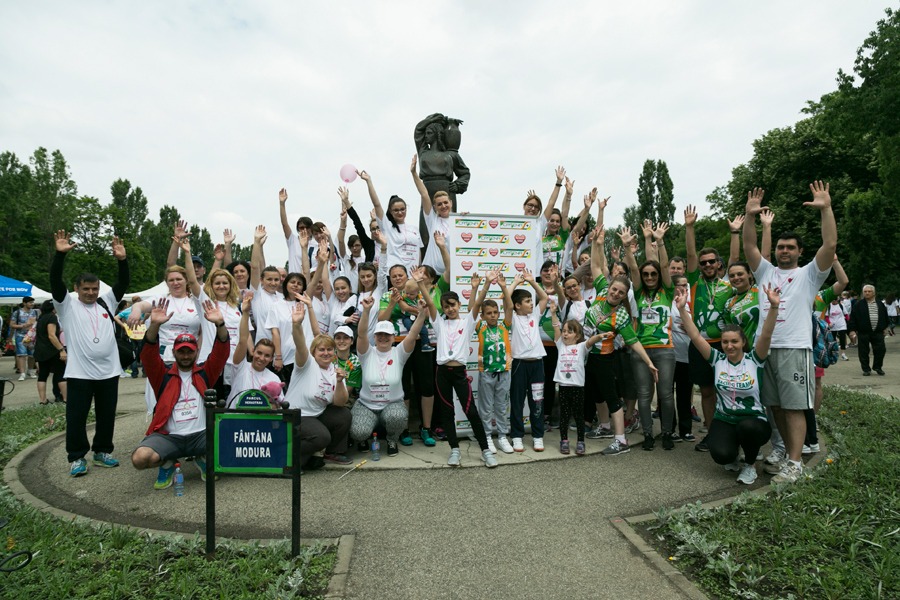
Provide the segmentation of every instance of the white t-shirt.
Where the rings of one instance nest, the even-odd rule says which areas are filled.
[[[533,313],[529,315],[520,315],[514,312],[512,316],[510,344],[512,357],[516,359],[535,359],[547,356],[541,340],[540,323],[541,312],[538,303],[535,303]]]
[[[465,364],[468,356],[469,344],[473,334],[476,322],[473,314],[469,313],[457,319],[449,320],[438,315],[437,319],[431,319],[437,338],[437,345],[436,364],[442,365],[452,361],[456,361]]]
[[[119,361],[117,345],[114,334],[114,323],[105,309],[97,303],[88,305],[83,303],[76,297],[66,294],[62,302],[53,301],[62,330],[66,332],[67,358],[65,370],[66,378],[93,380],[100,380],[118,377],[122,372]],[[117,304],[113,290],[100,296],[111,310],[115,308]]]
[[[266,292],[261,283],[254,291],[254,295],[251,301],[251,309],[258,327],[257,333],[255,338],[257,342],[262,339],[271,339],[271,332],[264,326],[268,321],[269,314],[276,303],[283,302],[283,295],[278,293],[270,293]]]
[[[672,339],[675,352],[676,362],[685,363],[689,363],[689,348],[692,342],[684,329],[680,313],[674,300],[671,307],[672,325]]]
[[[439,276],[443,273],[445,269],[443,260],[440,249],[433,239],[433,234],[437,231],[444,235],[448,250],[452,257],[453,253],[451,244],[452,240],[450,234],[451,222],[449,217],[443,218],[437,215],[436,211],[433,208],[430,213],[424,216],[430,242],[426,250],[422,265],[431,266]]]
[[[292,314],[296,301],[284,301],[273,305],[264,327],[271,337],[272,331],[276,327],[279,331],[281,345],[280,349],[283,365],[289,365],[294,362],[296,350],[293,337],[293,327]],[[312,343],[314,338],[308,318],[304,318],[301,325],[303,329],[304,336],[308,346]]]
[[[350,308],[356,308],[358,303],[356,294],[351,294],[345,302],[341,302],[333,293],[329,303],[330,307],[329,326],[329,331],[334,332],[339,327],[346,324],[345,321],[348,317],[343,314]]]
[[[841,304],[844,310],[845,315],[849,315],[851,311],[852,307],[852,298],[841,298]]]
[[[225,327],[229,334],[230,349],[229,358],[233,356],[238,341],[241,315],[239,306],[233,306],[223,301],[215,301],[225,319]],[[201,318],[202,343],[198,357],[198,363],[205,362],[212,350],[213,344],[217,336],[215,324]],[[223,372],[224,382],[230,384],[233,368],[228,364]],[[201,308],[205,301],[210,299],[204,290],[200,291],[199,301]]]
[[[829,305],[827,314],[832,331],[845,331],[847,328],[847,323],[843,308],[840,304],[829,304]]]
[[[175,361],[172,345],[176,337],[184,332],[196,336],[200,335],[201,327],[201,322],[206,320],[202,317],[203,312],[197,297],[175,298],[169,295],[147,300],[153,302],[162,298],[169,299],[168,312],[171,318],[159,327],[159,344],[163,361],[170,364]]]
[[[572,301],[565,298],[560,306],[559,314],[560,326],[562,326],[566,320],[577,320],[580,324],[584,325],[585,316],[588,309],[588,304],[584,299]]]
[[[366,353],[358,355],[362,368],[362,386],[360,390],[359,401],[367,408],[374,411],[381,411],[388,403],[403,401],[402,374],[403,368],[411,353],[404,350],[403,344],[392,347],[389,352],[379,352],[374,346],[370,346]]]
[[[295,230],[286,240],[288,251],[288,265],[290,273],[303,273],[302,264],[302,248],[299,242],[299,238]],[[311,237],[308,241],[307,253],[310,259],[310,266],[311,272],[315,270],[317,263],[318,241]]]
[[[556,341],[556,345],[558,352],[558,359],[554,376],[554,382],[558,383],[563,386],[572,387],[583,387],[585,380],[585,363],[588,352],[585,341],[580,343],[568,346],[560,339]]]
[[[203,399],[193,384],[191,371],[179,371],[181,389],[166,426],[168,433],[185,436],[205,430],[205,409]]]
[[[815,260],[802,267],[786,270],[774,267],[768,260],[762,259],[758,269],[753,273],[760,291],[759,297],[760,311],[759,322],[756,335],[759,336],[770,306],[767,296],[761,291],[769,284],[781,289],[781,300],[779,306],[779,316],[772,337],[771,348],[812,349],[812,320],[810,314],[810,308],[827,277],[831,269],[820,271]]]
[[[319,328],[321,334],[328,334],[332,330],[331,323],[331,311],[332,307],[331,300],[324,300],[324,292],[321,299],[315,296],[311,296],[313,308]]]
[[[885,304],[887,311],[888,317],[896,317],[898,314],[898,302],[896,299],[893,303],[889,303],[885,301],[881,301]]]
[[[267,369],[260,372],[253,369],[252,363],[246,360],[243,360],[234,366],[234,371],[231,391],[228,400],[228,408],[234,408],[237,396],[250,389],[259,389],[267,383],[280,381],[277,375]],[[283,393],[278,396],[283,399]],[[291,408],[296,408],[293,404]]]
[[[409,272],[420,264],[419,250],[423,245],[417,226],[409,222],[398,225],[399,232],[385,215],[379,222],[383,234],[387,237],[388,269],[397,264],[403,264]],[[411,215],[410,220],[414,219]]]
[[[312,357],[308,356],[304,365],[295,365],[290,385],[285,398],[293,408],[300,408],[302,417],[316,417],[323,413],[326,407],[333,402],[336,385],[336,374],[334,364],[330,364],[328,369],[322,369]]]

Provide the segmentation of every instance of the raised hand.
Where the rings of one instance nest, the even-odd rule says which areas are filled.
[[[761,222],[764,226],[771,227],[775,217],[774,212],[767,207],[760,214],[760,218]]]
[[[374,241],[376,241],[379,245],[383,246],[387,246],[387,241],[382,231],[380,229],[375,231],[371,234]]]
[[[574,187],[574,180],[572,180],[567,177],[565,177],[565,183],[566,195],[570,197],[573,193]]]
[[[241,309],[243,313],[247,313],[251,309],[253,296],[254,294],[252,290],[247,290],[243,295],[241,303]]]
[[[611,257],[613,261],[619,261],[620,259],[621,254],[620,249],[619,247],[613,247],[610,251],[610,257]]]
[[[831,200],[828,183],[817,180],[810,184],[810,189],[813,194],[813,201],[805,202],[802,204],[805,206],[817,208],[821,210],[831,207]]]
[[[529,198],[538,196],[537,195],[534,189],[529,189],[527,192],[526,199]]]
[[[367,182],[368,184],[371,180],[371,177],[365,170],[359,171],[359,169],[356,173],[362,180]]]
[[[329,259],[330,251],[330,243],[326,242],[318,246],[317,255],[317,261],[320,263],[327,263]]]
[[[281,188],[278,193],[279,201],[281,204],[285,204],[288,198],[288,196],[287,192],[285,188]]]
[[[562,183],[566,176],[566,171],[564,167],[560,165],[556,168],[555,172],[557,181],[557,183]]]
[[[669,224],[664,222],[662,223],[658,223],[656,227],[653,231],[654,238],[658,243],[664,239],[665,235],[669,228]]]
[[[309,240],[309,234],[307,229],[303,229],[298,232],[298,241],[301,247],[304,251],[308,246]]]
[[[653,224],[649,219],[645,219],[641,224],[642,233],[644,238],[652,237],[653,233]]]
[[[631,243],[636,239],[630,228],[626,226],[624,226],[619,229],[617,233],[621,240],[624,247],[630,247]],[[652,228],[651,230],[651,236],[652,234]]]
[[[763,210],[761,203],[765,193],[764,189],[757,187],[748,192],[748,197],[745,209],[745,214],[750,217],[754,217]]]
[[[603,211],[606,207],[611,197],[612,196],[608,196],[599,201],[598,205],[598,209]]]
[[[181,249],[187,256],[191,255],[191,248],[190,244],[189,237],[185,237],[179,238],[177,236],[173,236],[172,239]]]
[[[347,379],[347,371],[340,367],[335,367],[335,373],[337,382],[341,382]]]
[[[204,313],[204,318],[208,321],[217,325],[224,324],[224,315],[218,305],[207,299],[202,306]]]
[[[342,205],[344,211],[348,210],[350,206],[349,197],[349,190],[346,186],[342,186],[338,188],[337,192],[340,198]]]
[[[685,307],[687,303],[688,299],[688,290],[684,288],[676,287],[675,290],[675,298],[676,306],[679,310]]]
[[[267,234],[266,229],[264,225],[258,225],[254,231],[254,243],[258,243],[259,245],[263,245],[267,238]]]
[[[417,162],[417,154],[413,154],[410,167],[410,172],[414,175],[416,174]]]
[[[557,282],[559,278],[559,272],[557,264],[552,264],[548,270],[548,273],[551,283]]]
[[[295,301],[302,303],[308,307],[308,308],[312,307],[312,298],[308,294],[304,292],[303,294],[295,294]]]
[[[304,320],[306,313],[306,306],[303,302],[298,302],[294,304],[291,315],[292,324],[296,325],[300,324]]]
[[[535,283],[535,279],[534,275],[530,270],[526,268],[521,273],[522,277],[525,282],[531,283]]]
[[[577,230],[573,230],[570,235],[572,239],[573,243],[573,248],[578,249],[583,239],[583,235]]]
[[[218,261],[224,261],[225,255],[225,246],[222,244],[217,244],[214,249],[214,258]]]
[[[771,309],[777,309],[780,303],[780,293],[779,289],[768,283],[764,288],[765,293],[770,303]]]
[[[231,229],[225,229],[223,233],[223,240],[225,245],[231,245],[234,241],[236,237],[234,233],[233,233]]]
[[[515,288],[525,282],[525,278],[522,272],[517,272],[513,279],[513,284]]]
[[[169,302],[167,298],[163,298],[153,303],[150,313],[150,320],[151,324],[161,325],[169,321],[174,313],[169,314],[168,311]],[[140,321],[140,314],[136,315],[134,310],[128,320],[129,324],[136,324]],[[137,317],[134,323],[132,323],[131,317],[136,317]]]
[[[77,243],[71,242],[68,235],[65,230],[58,230],[55,235],[55,246],[57,251],[60,252],[67,253],[76,247]]]
[[[112,253],[114,257],[118,260],[124,260],[126,257],[126,250],[124,244],[118,236],[114,236],[112,240]]]
[[[436,230],[433,235],[435,242],[439,248],[445,248],[446,242],[444,234]]]
[[[588,194],[584,195],[583,202],[585,210],[589,211],[593,204],[596,198],[596,194],[592,193],[593,194]],[[593,189],[596,191],[596,188]]]
[[[471,277],[471,281],[470,282],[473,289],[479,287],[481,283],[482,279],[480,275],[478,273],[474,273]],[[490,275],[489,272],[488,275]]]
[[[743,225],[745,219],[744,215],[739,214],[732,220],[727,221],[731,233],[741,233]]]
[[[173,231],[174,237],[178,238],[179,240],[190,235],[188,228],[187,222],[184,220],[178,220],[173,227]]]
[[[555,313],[557,310],[557,303],[552,299],[551,298],[548,302],[547,308],[549,309],[551,313]]]
[[[692,205],[688,205],[685,209],[684,214],[684,222],[685,226],[691,226],[695,224],[697,219],[697,214],[696,207]]]
[[[412,272],[412,278],[418,283],[425,282],[427,275],[424,267],[421,266],[416,268]]]
[[[359,303],[363,306],[363,310],[370,310],[374,304],[375,300],[372,296],[368,296],[361,299]]]

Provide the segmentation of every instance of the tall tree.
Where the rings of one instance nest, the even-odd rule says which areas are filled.
[[[663,222],[672,223],[675,210],[673,184],[665,161],[648,159],[644,163],[636,191],[638,202],[626,208],[623,216],[625,224],[634,231],[639,231],[641,222],[648,219],[655,223]]]
[[[110,189],[112,201],[110,207],[110,213],[116,234],[124,239],[137,240],[148,214],[147,200],[140,187],[132,188],[128,179],[116,179]]]

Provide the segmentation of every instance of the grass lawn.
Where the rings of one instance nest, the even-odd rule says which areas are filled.
[[[204,541],[199,538],[182,539],[175,536],[150,536],[114,526],[96,527],[64,521],[37,511],[17,500],[6,486],[0,486],[0,518],[10,522],[0,530],[0,558],[17,551],[28,550],[35,554],[30,564],[12,573],[0,573],[0,596],[7,598],[95,598],[112,600],[162,598],[322,598],[334,565],[336,549],[327,547],[301,547],[301,557],[291,560],[289,541],[266,547],[235,542],[219,545],[215,560],[206,559]],[[3,411],[0,415],[0,470],[18,452],[34,442],[65,429],[65,408],[57,405]]]
[[[825,599],[900,598],[900,402],[874,395],[831,386],[827,387],[818,422],[830,441],[827,458],[799,484],[779,486],[767,495],[744,494],[727,506],[709,510],[696,505],[658,512],[659,521],[650,523],[643,531],[646,538],[683,573],[713,597],[743,599],[806,598]]]

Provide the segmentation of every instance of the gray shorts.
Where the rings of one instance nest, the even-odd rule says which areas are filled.
[[[205,460],[206,448],[206,431],[200,431],[186,436],[178,435],[168,435],[157,433],[153,433],[143,439],[138,447],[149,447],[159,455],[162,462],[183,457],[202,456]]]
[[[815,376],[811,350],[803,349],[772,348],[765,364],[761,392],[761,400],[766,407],[779,407],[786,410],[804,410],[814,408]]]

